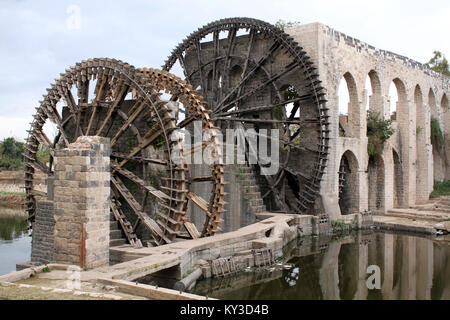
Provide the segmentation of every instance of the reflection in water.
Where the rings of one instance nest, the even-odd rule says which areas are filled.
[[[450,243],[417,236],[379,232],[361,232],[335,239],[304,238],[286,248],[284,258],[295,265],[291,270],[276,269],[272,270],[263,269],[252,272],[242,272],[232,277],[221,279],[208,279],[198,282],[191,292],[223,299],[290,299],[294,300],[313,299],[382,299],[386,300],[427,299],[450,299]],[[377,265],[380,269],[381,289],[368,289],[366,281],[369,276],[366,269],[371,265]]]
[[[0,208],[0,276],[15,270],[16,264],[30,260],[31,250],[31,237],[28,236],[26,216],[24,212],[20,210],[9,209],[5,208]]]

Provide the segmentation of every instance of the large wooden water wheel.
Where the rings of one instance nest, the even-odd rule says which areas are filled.
[[[100,58],[83,61],[68,69],[52,84],[38,107],[27,138],[25,158],[26,162],[25,184],[27,209],[30,223],[34,221],[36,210],[36,197],[47,195],[42,190],[38,190],[34,181],[37,170],[51,177],[54,172],[54,150],[66,147],[81,135],[93,135],[109,137],[111,142],[111,212],[119,222],[129,242],[140,247],[143,239],[136,232],[139,226],[150,233],[150,242],[157,245],[171,242],[182,233],[183,224],[192,237],[213,235],[217,231],[223,204],[223,164],[211,163],[211,175],[206,177],[190,177],[186,156],[191,150],[184,150],[183,136],[178,133],[188,121],[199,120],[204,128],[214,129],[208,113],[203,106],[202,98],[181,80],[167,73],[154,70],[139,70],[128,64],[114,59]],[[205,210],[205,228],[199,233],[186,217],[187,203],[190,199]],[[193,183],[212,183],[212,197],[207,201],[189,191]],[[216,148],[216,138],[212,137],[199,148]],[[43,163],[38,155],[46,150],[51,153],[48,163]],[[49,126],[53,126],[54,138],[49,135]],[[179,112],[185,113],[181,118]]]
[[[255,174],[260,181],[260,187],[266,205],[270,210],[299,213],[305,213],[312,209],[319,191],[321,178],[326,167],[329,134],[325,93],[312,62],[299,45],[287,34],[280,29],[262,21],[246,18],[233,18],[212,22],[192,33],[174,49],[163,67],[167,71],[182,69],[187,82],[193,86],[204,98],[211,113],[211,117],[220,128],[239,128],[254,129],[261,137],[272,129],[279,129],[279,149],[280,155],[278,164],[260,160],[253,166]],[[279,165],[276,174],[263,174],[269,165]],[[255,144],[247,139],[247,146],[255,148]],[[268,157],[274,159],[273,154]]]

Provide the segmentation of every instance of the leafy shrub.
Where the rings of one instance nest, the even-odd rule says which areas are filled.
[[[444,140],[445,142],[444,136],[440,127],[440,125],[438,119],[434,117],[431,117],[431,123],[430,121],[431,131],[431,143],[440,151],[443,149],[444,145]]]
[[[367,151],[370,156],[381,155],[383,151],[384,144],[393,134],[396,131],[391,127],[393,120],[389,119],[381,119],[379,112],[367,111],[367,134],[368,140]]]
[[[434,187],[432,192],[430,195],[431,198],[439,196],[446,196],[450,195],[450,180],[448,180],[443,182],[437,181],[434,182]]]

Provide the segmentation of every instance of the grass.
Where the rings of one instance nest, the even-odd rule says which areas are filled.
[[[440,196],[449,196],[450,194],[450,180],[448,180],[443,182],[435,181],[434,184],[434,188],[430,195],[430,198],[434,198]]]
[[[25,196],[25,193],[11,192],[0,191],[0,195],[9,196]]]

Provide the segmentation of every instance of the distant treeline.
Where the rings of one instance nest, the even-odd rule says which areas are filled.
[[[24,163],[24,159],[23,154],[25,151],[25,143],[18,141],[14,137],[9,137],[0,142],[0,168],[5,169],[14,170],[19,169],[23,169]],[[40,145],[37,155],[38,159],[43,163],[49,162],[50,154],[48,149],[44,146]]]

